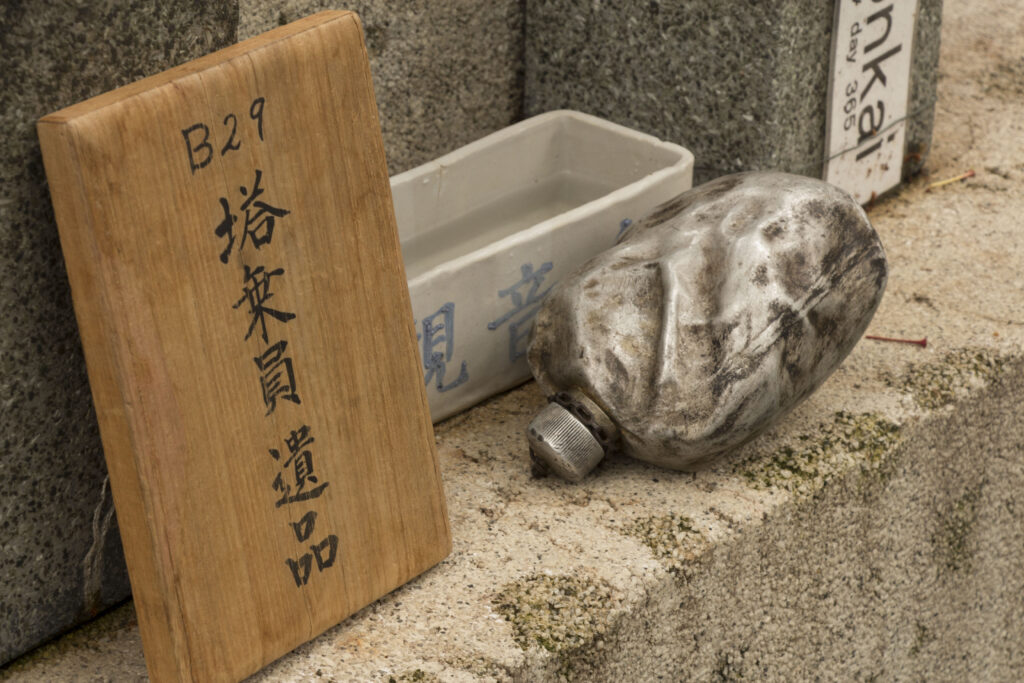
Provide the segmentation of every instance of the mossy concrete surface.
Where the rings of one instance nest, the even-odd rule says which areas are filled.
[[[898,377],[887,373],[883,376],[887,384],[911,395],[916,403],[924,409],[935,409],[954,403],[958,397],[966,394],[972,385],[979,385],[1003,372],[1006,359],[993,349],[979,348],[962,348],[944,353],[940,358],[921,363],[913,363]]]
[[[864,339],[831,378],[779,425],[709,469],[695,474],[670,472],[621,458],[608,459],[580,484],[531,477],[523,430],[545,399],[531,382],[436,427],[454,539],[453,553],[443,563],[260,672],[254,681],[634,681],[665,680],[1024,681],[1024,233],[1019,222],[1024,210],[1024,92],[1012,84],[1012,67],[1024,52],[1024,6],[1014,0],[980,0],[946,5],[934,143],[924,175],[868,210],[887,250],[892,272],[886,296],[868,332],[873,335],[929,340],[926,347]],[[146,677],[137,628],[130,605],[0,670],[2,680],[138,680]],[[929,190],[929,184],[971,169],[975,178]]]
[[[774,487],[797,493],[811,493],[825,486],[833,478],[844,474],[855,466],[866,473],[879,470],[894,454],[899,443],[900,426],[874,413],[851,414],[841,411],[834,414],[829,422],[821,423],[816,430],[799,434],[794,445],[783,445],[768,457],[758,454],[739,464],[737,470],[756,488],[764,489]]]
[[[604,583],[584,576],[566,575],[534,574],[514,581],[504,586],[493,602],[498,612],[513,626],[515,642],[524,649],[538,646],[558,656],[564,662],[561,671],[567,678],[574,669],[574,662],[581,657],[586,658],[593,643],[608,630],[610,613],[612,609],[612,589]]]

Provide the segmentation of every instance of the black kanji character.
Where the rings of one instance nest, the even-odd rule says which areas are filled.
[[[308,582],[312,567],[312,555],[307,553],[296,560],[290,558],[286,559],[286,563],[292,573],[296,586],[300,587],[307,584]]]
[[[257,168],[251,194],[244,185],[239,188],[241,195],[246,198],[240,206],[240,210],[245,212],[245,221],[238,251],[243,249],[248,238],[256,249],[271,242],[276,220],[290,213],[290,211],[272,206],[264,201],[257,201],[258,197],[264,193],[264,189],[260,187],[263,172]],[[238,219],[231,211],[229,202],[222,196],[219,201],[225,216],[215,230],[217,237],[228,237],[228,244],[220,256],[221,263],[227,263],[235,241],[233,228]]]
[[[261,335],[264,342],[268,341],[265,316],[268,315],[282,322],[286,323],[296,317],[294,313],[289,313],[270,308],[264,304],[274,295],[270,292],[270,281],[272,277],[283,275],[285,269],[281,268],[271,271],[266,271],[262,265],[253,270],[247,265],[244,265],[243,295],[232,307],[236,309],[247,301],[249,305],[249,314],[253,317],[244,339],[249,339],[258,322],[261,327]]]
[[[317,563],[318,570],[322,572],[326,568],[328,568],[334,564],[336,557],[338,542],[338,537],[332,534],[320,543],[311,547]],[[329,554],[324,558],[323,553],[326,548]]]
[[[291,358],[283,355],[287,345],[287,340],[282,340],[270,346],[260,357],[254,357],[253,360],[261,372],[260,379],[263,399],[267,409],[266,415],[273,413],[278,399],[287,400],[296,404],[301,404],[301,400],[297,394],[296,385]]]
[[[298,541],[301,542],[306,541],[312,533],[314,529],[317,512],[311,510],[302,517],[299,522],[290,522],[291,525]]]
[[[307,491],[306,484],[319,484],[319,480],[315,472],[311,450],[305,448],[315,440],[309,435],[310,429],[307,425],[303,425],[299,430],[293,430],[289,437],[285,439],[290,455],[283,465],[286,468],[291,467],[295,482],[295,493],[292,495],[292,486],[285,483],[281,473],[278,474],[273,483],[274,489],[282,492],[283,496],[277,503],[278,507],[285,504],[319,497],[329,483],[325,482]],[[280,460],[281,454],[275,449],[271,449],[270,454],[276,460]]]

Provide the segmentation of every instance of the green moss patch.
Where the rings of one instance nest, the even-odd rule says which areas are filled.
[[[420,669],[416,669],[412,671],[402,674],[397,678],[393,676],[389,677],[389,683],[407,683],[411,682],[428,683],[437,683],[440,679],[435,675],[424,671]]]
[[[882,379],[886,384],[911,395],[917,405],[924,409],[933,410],[950,404],[966,394],[971,386],[987,383],[1001,372],[1009,358],[991,349],[975,347],[952,350],[932,362],[911,364],[902,375],[883,374]]]
[[[874,413],[853,414],[841,411],[834,414],[831,423],[822,423],[816,433],[799,435],[794,444],[782,446],[769,457],[752,458],[738,464],[736,469],[756,488],[762,489],[774,487],[797,493],[808,493],[818,489],[836,476],[858,466],[865,473],[878,471],[888,455],[895,449],[900,437],[900,426]]]
[[[513,626],[515,642],[524,649],[536,645],[555,654],[566,654],[587,644],[608,629],[612,593],[611,588],[605,583],[578,576],[536,574],[506,585],[494,599],[497,611]]]
[[[667,515],[642,518],[626,526],[622,531],[627,535],[636,538],[652,550],[655,556],[663,561],[670,573],[682,578],[685,565],[694,559],[698,551],[706,542],[698,531],[690,518],[676,513],[671,513]]]

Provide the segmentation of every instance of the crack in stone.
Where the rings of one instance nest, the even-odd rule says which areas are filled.
[[[92,543],[83,560],[83,603],[86,613],[93,615],[99,612],[102,606],[103,550],[106,538],[112,523],[115,510],[109,488],[109,474],[104,478],[99,502],[93,512],[92,527]],[[104,506],[106,510],[104,515]]]

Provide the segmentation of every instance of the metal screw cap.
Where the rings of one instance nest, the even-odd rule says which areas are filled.
[[[579,482],[606,455],[601,445],[586,426],[563,406],[553,401],[540,411],[531,422],[527,430],[527,436],[532,454],[559,476],[573,482]]]

